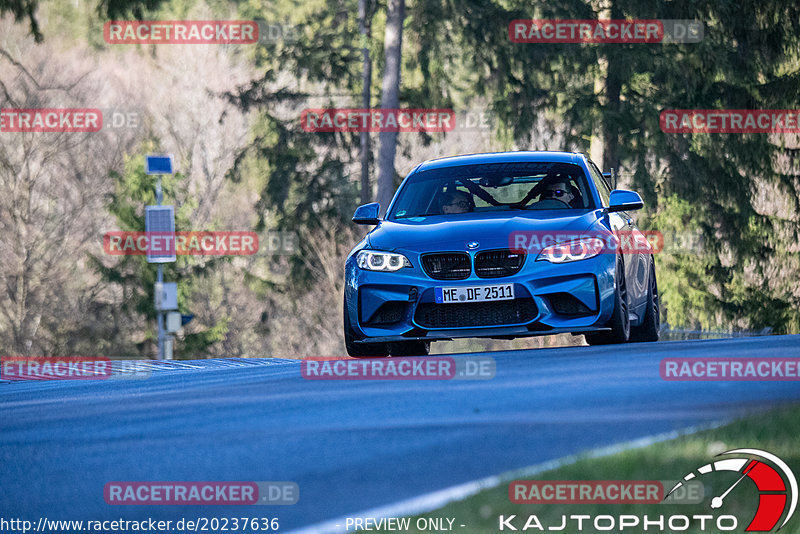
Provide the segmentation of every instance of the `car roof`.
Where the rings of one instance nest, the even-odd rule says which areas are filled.
[[[506,152],[485,153],[464,155],[446,157],[425,161],[416,168],[417,171],[424,171],[433,169],[472,164],[519,162],[552,162],[577,164],[584,156],[578,153],[551,151],[512,151]]]

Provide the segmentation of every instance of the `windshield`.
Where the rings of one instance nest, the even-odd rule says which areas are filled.
[[[460,213],[516,210],[573,209],[585,209],[593,207],[593,201],[584,172],[578,165],[554,162],[522,162],[467,165],[435,169],[419,172],[409,177],[399,193],[388,219],[402,219],[435,215],[447,215]]]

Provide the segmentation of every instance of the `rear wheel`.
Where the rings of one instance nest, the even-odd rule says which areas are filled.
[[[385,357],[389,355],[388,345],[385,343],[355,343],[355,334],[351,327],[346,301],[343,308],[344,335],[346,350],[349,356],[362,358],[365,357]]]
[[[422,341],[417,340],[413,341],[395,342],[389,344],[389,351],[392,356],[425,356],[429,355],[430,347],[430,341]]]
[[[654,266],[654,262],[651,262],[651,269],[644,320],[640,326],[631,328],[630,341],[635,342],[653,342],[658,341],[660,330],[660,303]]]
[[[625,279],[624,268],[622,261],[618,259],[616,268],[615,293],[614,297],[615,303],[611,318],[607,326],[611,328],[611,332],[606,332],[588,333],[584,335],[586,342],[590,345],[597,345],[625,343],[629,340],[631,328],[628,310],[627,293],[627,288]]]

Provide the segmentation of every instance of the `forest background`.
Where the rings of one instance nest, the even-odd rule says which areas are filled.
[[[0,0],[0,108],[98,108],[115,120],[96,133],[0,133],[0,345],[8,355],[78,355],[149,359],[155,356],[154,267],[141,256],[112,256],[103,251],[103,234],[113,231],[144,231],[143,206],[155,203],[154,180],[144,174],[144,154],[173,153],[178,173],[164,180],[165,204],[176,205],[177,231],[256,231],[262,248],[253,256],[182,256],[165,267],[165,280],[178,282],[180,309],[195,316],[177,336],[175,358],[344,356],[341,319],[344,257],[367,231],[348,222],[357,204],[380,199],[384,205],[402,178],[422,160],[457,154],[511,150],[564,150],[586,152],[604,169],[619,169],[619,187],[639,191],[646,205],[636,216],[640,228],[660,231],[678,244],[655,258],[666,324],[688,330],[800,332],[800,140],[796,134],[750,134],[664,133],[658,123],[664,109],[798,109],[800,101],[800,4],[770,0],[705,1],[571,0],[556,3],[533,0],[249,0],[241,2],[206,0]],[[704,39],[697,44],[518,44],[509,40],[508,23],[515,19],[599,19],[692,19],[704,23]],[[305,108],[362,107],[446,108],[455,111],[458,127],[447,133],[318,133],[304,131],[299,117]],[[269,31],[258,44],[108,44],[102,35],[105,21],[134,18],[146,20],[259,20]],[[583,338],[566,336],[509,341],[461,341],[452,345],[434,344],[434,350],[509,348],[581,343]]]

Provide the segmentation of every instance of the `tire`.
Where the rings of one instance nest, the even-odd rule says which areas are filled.
[[[395,342],[389,344],[389,351],[392,356],[425,356],[429,355],[430,347],[430,341],[424,341],[417,340],[413,341]]]
[[[584,335],[586,342],[590,345],[618,344],[628,342],[630,335],[631,327],[628,313],[627,288],[622,260],[621,259],[617,261],[614,299],[615,303],[611,318],[606,326],[611,328],[611,332],[605,332],[589,333]]]
[[[352,329],[347,311],[347,305],[345,301],[343,308],[344,337],[346,350],[349,356],[358,358],[377,357],[385,357],[389,355],[388,344],[384,343],[355,343],[355,334]]]
[[[659,340],[660,328],[660,303],[655,272],[654,261],[651,262],[650,282],[648,288],[647,301],[644,319],[640,326],[631,328],[630,342],[654,342]]]

